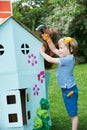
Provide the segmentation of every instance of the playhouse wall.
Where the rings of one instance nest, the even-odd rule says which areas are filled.
[[[36,110],[39,106],[40,100],[42,98],[46,98],[45,82],[45,78],[43,82],[43,83],[38,82],[37,78],[33,78],[38,76],[37,75],[37,74],[34,73],[29,75],[27,74],[19,74],[19,89],[14,89],[16,88],[15,84],[14,86],[15,82],[13,84],[14,87],[12,89],[12,86],[10,90],[10,88],[8,90],[6,89],[7,90],[3,89],[5,90],[2,89],[0,92],[0,100],[1,98],[0,104],[2,104],[0,108],[0,120],[1,118],[0,125],[0,130],[14,130],[12,129],[19,130],[29,130],[27,129],[31,130],[33,129],[33,125],[34,119],[36,116]],[[17,97],[18,91],[21,89],[25,89],[23,88],[27,89],[29,88],[31,90],[30,95],[30,101],[31,103],[28,107],[26,103],[26,109],[30,107],[31,115],[31,122],[30,120],[29,124],[28,124],[23,125],[23,124],[20,119],[19,125],[14,123],[14,126],[13,124],[11,128],[11,124],[9,127],[8,125],[7,118],[5,118],[7,113],[9,112],[9,113],[13,112],[13,113],[15,112],[19,114],[20,117],[21,115],[21,102],[19,102],[19,105],[15,106],[14,107],[10,109],[9,105],[7,108],[6,105],[7,104],[3,104],[6,102],[5,95],[7,95],[11,93],[13,96],[14,93],[16,93]],[[38,95],[35,95],[35,92],[38,92]],[[38,90],[35,90],[35,85],[37,87],[36,89]],[[14,92],[13,95],[12,93],[13,92]],[[8,82],[7,85],[8,87]],[[9,85],[10,86],[10,82]],[[0,87],[2,88],[4,87]]]
[[[1,43],[4,47],[4,51],[5,51],[3,55],[1,56],[0,57],[0,65],[2,68],[0,71],[1,72],[5,73],[7,72],[24,71],[22,70],[28,71],[32,71],[33,69],[32,64],[31,62],[31,67],[28,62],[29,60],[33,60],[35,56],[37,58],[35,59],[37,63],[37,64],[38,65],[34,66],[34,70],[40,69],[41,66],[44,70],[43,58],[41,58],[40,53],[41,52],[39,52],[42,45],[42,43],[30,33],[25,29],[18,24],[14,19],[10,18],[10,19],[5,22],[5,23],[0,26],[0,45]],[[26,48],[30,51],[26,54],[24,54],[22,53],[22,49],[21,47],[24,43],[24,46],[26,43],[29,47],[30,48]],[[28,57],[32,57],[32,59],[30,58]],[[26,49],[25,47],[24,49]]]
[[[13,20],[15,19],[10,19],[9,23],[10,22],[12,23],[14,39],[15,51],[16,51],[15,55],[16,57],[17,67],[18,71],[27,71],[27,73],[32,73],[34,69],[35,72],[36,71],[44,69],[44,61],[40,54],[40,49],[42,45],[42,43],[34,36],[19,24],[15,21]],[[26,46],[27,44],[27,48]]]
[[[4,51],[3,55],[0,55],[0,67],[3,69],[0,69],[0,73],[4,73],[4,74],[17,71],[16,63],[15,56],[15,51],[14,46],[13,35],[12,24],[7,21],[8,22],[3,23],[5,24],[0,25],[0,44],[4,47]]]
[[[33,126],[33,122],[36,115],[36,110],[39,105],[39,103],[41,98],[45,98],[47,97],[46,90],[45,85],[46,87],[45,80],[44,65],[44,61],[39,52],[42,45],[43,44],[30,33],[14,20],[14,19],[11,18],[8,20],[0,26],[0,45],[1,43],[4,47],[4,54],[2,55],[0,55],[0,68],[1,66],[0,73],[0,100],[1,98],[0,105],[1,103],[0,112],[0,130],[32,130]],[[27,124],[23,125],[22,118],[21,114],[22,115],[20,95],[21,90],[24,90],[26,93],[29,89],[30,97],[30,105],[26,100],[26,104],[24,102],[24,106],[25,104],[26,106],[26,113],[29,108],[31,113],[31,118]],[[7,123],[8,119],[6,116],[10,111],[17,112],[20,117],[20,122],[14,123]],[[17,98],[19,101],[17,106],[15,105],[10,105],[6,104],[6,95],[10,95],[8,94],[15,94]],[[27,117],[27,112],[26,115]]]

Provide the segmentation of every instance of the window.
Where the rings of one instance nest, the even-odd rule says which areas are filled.
[[[18,114],[9,114],[8,116],[10,124],[12,122],[18,122],[17,115]]]
[[[30,98],[30,94],[28,92],[27,94],[27,102],[29,102]]]
[[[7,97],[7,104],[15,104],[16,102],[16,100],[15,95],[10,95],[8,96]]]
[[[21,46],[21,50],[23,54],[28,54],[29,52],[29,45],[25,43],[24,42]]]
[[[28,111],[28,121],[31,117],[30,116],[30,111]]]
[[[3,46],[0,44],[0,56],[4,54],[4,50],[5,51]]]

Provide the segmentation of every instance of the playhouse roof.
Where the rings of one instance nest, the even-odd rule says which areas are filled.
[[[41,38],[40,38],[33,32],[26,26],[16,19],[12,16],[11,16],[7,18],[0,18],[0,26],[2,26],[4,24],[11,18],[14,20],[21,26],[30,33],[34,36],[40,41],[43,43],[44,43]]]

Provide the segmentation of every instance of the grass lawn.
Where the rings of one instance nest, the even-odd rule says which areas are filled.
[[[57,84],[56,77],[55,78],[56,69],[52,69],[50,70],[46,70],[50,72],[50,76],[49,89],[49,96],[50,106],[50,110],[52,122],[52,130],[71,130],[71,119],[68,115],[65,108],[62,98],[61,91]],[[77,83],[78,88],[80,89],[79,93],[78,108],[79,123],[78,130],[87,130],[87,64],[83,64],[81,65],[76,65],[74,71],[75,78]]]

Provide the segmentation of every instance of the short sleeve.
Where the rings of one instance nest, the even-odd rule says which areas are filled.
[[[63,57],[59,58],[60,64],[61,65],[66,65],[72,63],[73,60],[74,62],[74,56],[66,56],[68,57]]]

